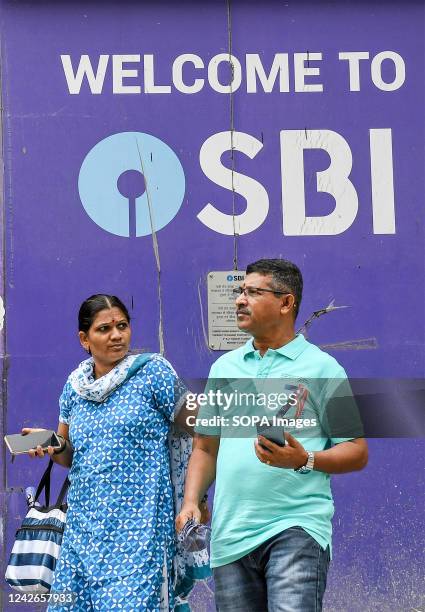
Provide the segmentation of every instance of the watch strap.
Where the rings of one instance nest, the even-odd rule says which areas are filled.
[[[307,451],[308,456],[307,461],[305,465],[300,467],[301,468],[294,469],[295,472],[302,474],[306,474],[312,471],[314,467],[314,453],[311,451]]]

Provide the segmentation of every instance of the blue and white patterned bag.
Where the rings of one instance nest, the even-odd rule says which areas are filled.
[[[49,507],[50,497],[50,478],[53,461],[51,460],[41,479],[34,499],[27,499],[29,509],[20,527],[17,531],[5,577],[7,582],[12,588],[22,592],[29,592],[48,593],[53,580],[53,575],[59,554],[66,522],[67,505],[64,501],[69,484],[68,477],[64,482],[55,505]],[[45,506],[41,506],[37,501],[44,488]]]

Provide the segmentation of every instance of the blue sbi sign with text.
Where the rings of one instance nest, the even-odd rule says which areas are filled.
[[[140,132],[123,132],[109,136],[98,143],[89,151],[81,166],[78,184],[81,201],[87,213],[97,225],[106,231],[121,236],[146,236],[165,227],[177,214],[182,204],[185,192],[185,174],[178,156],[166,143],[152,135]],[[351,176],[353,158],[349,142],[340,134],[330,129],[302,130],[280,130],[276,136],[279,140],[281,156],[282,233],[287,236],[329,236],[342,234],[352,226],[359,212],[359,197]],[[202,202],[196,219],[217,234],[241,236],[255,231],[263,224],[269,214],[269,195],[264,185],[255,179],[225,166],[222,162],[222,155],[228,151],[239,151],[252,160],[261,152],[264,143],[248,133],[235,131],[223,131],[209,136],[199,150],[199,165],[204,174],[212,183],[242,196],[246,202],[245,209],[238,215],[222,212],[218,203]],[[370,160],[370,183],[372,211],[370,229],[373,234],[396,234],[396,226],[393,169],[392,132],[390,128],[368,129]],[[327,214],[309,216],[306,210],[304,151],[316,148],[327,152],[330,161],[327,168],[316,172],[316,190],[331,197],[334,203],[333,210]],[[130,192],[119,188],[120,177],[131,171],[143,176],[142,185]]]
[[[281,192],[282,234],[286,236],[334,236],[346,232],[368,207],[369,233],[377,235],[392,235],[396,233],[396,206],[394,188],[393,147],[393,129],[370,113],[371,121],[346,136],[335,122],[323,124],[323,118],[314,129],[306,128],[306,118],[296,114],[296,129],[282,129],[289,120],[285,117],[276,118],[269,136],[273,146],[265,149],[263,140],[252,135],[260,130],[255,126],[251,131],[225,130],[208,135],[199,149],[199,166],[205,177],[220,188],[241,196],[245,201],[245,209],[237,215],[222,211],[219,202],[200,200],[196,220],[220,235],[244,235],[256,231],[270,214],[270,188]],[[193,53],[178,54],[170,66],[170,83],[159,85],[155,78],[155,67],[160,59],[151,53],[140,54],[60,55],[66,92],[72,96],[87,95],[100,96],[109,95],[108,84],[111,77],[112,95],[168,97],[174,92],[192,99],[209,87],[216,95],[243,94],[256,97],[289,95],[323,97],[322,105],[341,109],[341,95],[357,100],[371,90],[375,96],[399,96],[406,84],[405,58],[395,49],[354,50],[340,49],[276,53],[266,61],[262,53],[246,53],[239,57],[226,53],[213,54],[206,65],[206,57]],[[79,192],[84,208],[95,223],[104,230],[120,236],[144,236],[161,229],[171,222],[181,207],[185,192],[185,175],[179,157],[166,143],[152,135],[140,132],[122,132],[107,137],[95,145],[84,159],[79,175]],[[327,214],[309,215],[305,187],[305,152],[309,150],[322,150],[328,155],[328,165],[315,172],[317,194],[325,194],[330,204]],[[274,185],[268,188],[256,178],[228,167],[222,161],[223,154],[235,151],[247,157],[254,174],[258,162],[272,162],[266,158],[274,148],[279,148],[281,174],[273,177]],[[121,175],[130,171],[143,175],[141,186],[133,192],[121,189],[118,184]],[[359,159],[367,160],[367,170],[359,178],[352,171]],[[231,83],[221,83],[222,69],[227,64],[231,70]],[[198,76],[188,80],[187,67]],[[368,188],[362,189],[363,176],[367,176]]]

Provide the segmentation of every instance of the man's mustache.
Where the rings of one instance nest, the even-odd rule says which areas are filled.
[[[243,308],[239,308],[236,310],[236,314],[244,314],[249,315],[251,314],[249,310]]]

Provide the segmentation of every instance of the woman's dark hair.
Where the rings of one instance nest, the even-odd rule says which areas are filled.
[[[79,330],[87,333],[93,322],[96,316],[101,310],[113,308],[115,307],[120,309],[129,323],[130,323],[130,316],[126,307],[117,296],[102,294],[95,294],[88,298],[81,304],[78,315],[78,328]]]

